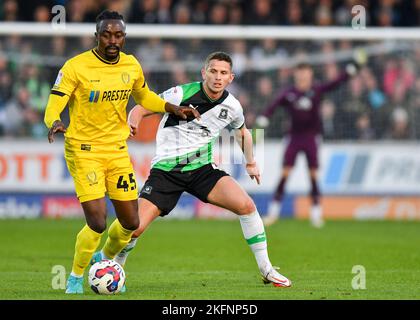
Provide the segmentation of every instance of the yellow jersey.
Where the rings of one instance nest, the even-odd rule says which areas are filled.
[[[60,96],[69,95],[68,103],[70,119],[70,123],[65,134],[66,142],[72,144],[77,144],[81,142],[88,142],[94,144],[112,144],[118,142],[125,141],[129,136],[130,131],[126,119],[126,107],[131,94],[137,103],[154,112],[165,112],[165,101],[148,88],[141,66],[135,57],[121,52],[118,60],[112,63],[100,57],[95,50],[89,50],[68,60],[59,72],[51,93]],[[53,103],[48,103],[45,115],[45,123],[49,129],[55,120],[60,120],[60,114],[65,106],[59,106]]]

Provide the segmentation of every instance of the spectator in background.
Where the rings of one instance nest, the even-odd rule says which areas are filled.
[[[17,1],[18,0],[5,0],[3,4],[2,17],[1,17],[3,21],[10,21],[8,22],[16,21],[20,20],[19,13],[19,5]]]
[[[365,86],[367,102],[370,108],[370,120],[371,124],[374,129],[375,133],[375,137],[381,137],[385,131],[386,126],[387,122],[387,110],[388,108],[387,103],[387,99],[383,91],[379,88],[377,80],[369,68],[365,68],[361,73]]]
[[[195,62],[198,64],[201,60],[205,58],[209,50],[215,47],[209,45],[208,41],[198,38],[188,39],[187,44],[185,40],[178,40],[177,43],[178,52],[179,56],[182,56],[184,61],[191,63]]]
[[[45,127],[42,123],[42,116],[44,112],[44,107],[47,103],[51,88],[49,82],[40,75],[38,66],[31,64],[25,65],[21,68],[21,73],[18,81],[15,87],[15,90],[21,93],[25,99],[19,99],[22,101],[28,99],[30,100],[26,104],[24,117],[26,128],[24,132],[33,137],[43,138],[46,133]],[[27,97],[26,93],[27,91],[30,97]],[[25,89],[22,93],[22,89]]]
[[[265,38],[259,42],[251,49],[250,54],[250,60],[253,65],[256,69],[260,69],[261,71],[265,71],[269,68],[274,73],[276,72],[276,68],[278,65],[280,63],[288,57],[287,51],[278,46],[276,40],[272,38]]]
[[[379,10],[377,14],[377,25],[381,27],[392,27],[393,25],[393,21],[392,12],[390,9],[386,8],[383,8]]]
[[[191,23],[191,12],[189,6],[183,3],[179,3],[179,4],[175,6],[174,11],[174,22],[175,24],[179,24],[186,25]]]
[[[315,23],[319,26],[329,26],[333,24],[333,16],[331,10],[331,4],[329,1],[325,4],[320,4],[316,10],[315,15],[316,19]]]
[[[357,132],[355,125],[360,115],[365,112],[369,112],[369,107],[366,101],[364,89],[364,84],[362,79],[360,75],[355,75],[349,82],[350,91],[346,98],[338,104],[338,111],[336,117],[337,125],[336,123],[337,133],[337,137],[340,139],[356,139],[357,137],[355,133]]]
[[[66,7],[66,18],[67,22],[77,22],[79,23],[83,22],[87,22],[86,20],[87,8],[87,3],[83,0],[71,0]]]
[[[163,92],[164,88],[165,88],[174,84],[175,78],[181,78],[186,76],[181,74],[181,70],[177,69],[179,59],[177,49],[177,47],[171,42],[168,41],[163,43],[162,50],[162,55],[160,61],[158,61],[159,65],[163,67],[164,72],[159,73],[159,81],[155,81],[157,85],[153,87],[159,92]]]
[[[95,45],[95,41],[94,37],[90,36],[84,36],[80,38],[79,39],[79,44],[76,46],[77,50],[81,50],[86,51],[94,47]],[[72,56],[76,54],[74,54],[67,54],[67,56]]]
[[[248,65],[248,59],[246,42],[244,40],[238,39],[239,40],[234,40],[230,42],[230,44],[231,50],[230,48],[231,56],[233,61],[235,78],[238,79],[241,77],[246,70]]]
[[[107,2],[107,9],[111,11],[115,11],[118,12],[124,16],[124,17],[129,16],[132,2],[132,0],[112,0]]]
[[[70,53],[67,51],[66,44],[66,38],[63,36],[55,36],[51,39],[50,46],[48,49],[48,54],[59,57],[65,57]],[[91,38],[93,37],[88,37]]]
[[[134,23],[151,24],[158,23],[157,8],[157,4],[156,0],[135,0],[132,2],[132,6],[131,10],[132,14],[129,18],[130,21]]]
[[[408,106],[411,110],[410,117],[412,117],[412,123],[414,127],[415,137],[416,139],[420,139],[420,76],[415,82],[415,84],[413,90],[410,95]]]
[[[369,104],[373,110],[379,109],[384,107],[387,101],[385,95],[382,91],[378,86],[377,80],[373,74],[372,73],[370,69],[366,69],[361,72],[361,75],[363,79],[366,86],[367,94],[367,96]]]
[[[136,51],[136,56],[143,57],[143,58],[147,63],[148,64],[153,64],[158,63],[161,59],[163,52],[163,45],[160,39],[158,38],[149,38],[145,41],[142,41]]]
[[[375,132],[371,125],[370,117],[368,112],[362,112],[358,117],[356,121],[356,138],[359,140],[371,140],[375,138]]]
[[[306,25],[315,25],[314,12],[316,12],[316,9],[318,4],[318,0],[303,0],[300,5],[301,11],[298,15],[302,16],[296,21],[301,21]],[[296,10],[296,8],[294,8],[290,10]],[[287,1],[290,2],[292,1]]]
[[[170,79],[171,83],[178,83],[183,84],[191,82],[184,67],[178,64],[177,65],[173,65],[171,69],[171,77]]]
[[[328,62],[324,65],[324,69],[323,72],[327,80],[331,80],[337,77],[339,73],[339,71],[337,63],[333,62]]]
[[[30,103],[31,97],[29,91],[24,87],[20,87],[17,92],[14,98],[11,99],[6,105],[2,118],[3,123],[0,124],[3,128],[5,136],[21,137],[26,136],[31,136],[32,132],[33,126],[39,124],[41,121],[40,115],[31,107]]]
[[[383,82],[385,93],[391,98],[393,102],[397,103],[401,103],[405,96],[407,92],[414,83],[415,77],[413,67],[410,62],[405,59],[397,60],[392,58],[386,62]]]
[[[275,25],[279,24],[279,18],[277,14],[277,11],[273,4],[272,0],[253,0],[251,5],[246,5],[247,12],[246,13],[246,18],[245,22],[249,25]]]
[[[161,62],[170,65],[176,65],[179,60],[177,51],[177,47],[171,42],[168,41],[163,44],[163,46],[162,57]]]
[[[42,22],[46,23],[51,22],[51,9],[46,5],[41,5],[37,7],[36,8],[34,14],[34,21],[37,22]]]
[[[8,65],[6,57],[0,54],[0,110],[3,109],[6,103],[12,96],[12,78],[10,73],[8,69]]]
[[[335,105],[333,101],[329,99],[324,99],[321,104],[321,108],[320,112],[321,112],[323,138],[326,140],[332,140],[336,139],[336,135],[335,116],[336,109]]]
[[[268,76],[261,76],[257,81],[255,98],[253,103],[254,107],[259,109],[259,111],[262,111],[262,107],[263,107],[269,104],[273,98],[274,92],[272,81]]]
[[[23,65],[20,71],[19,79],[16,85],[16,90],[22,87],[26,88],[30,94],[30,103],[31,107],[40,112],[44,112],[44,107],[47,103],[51,88],[49,82],[42,78],[40,74],[39,69],[36,65],[33,64]]]
[[[274,82],[275,83],[275,87],[279,88],[286,87],[292,85],[292,69],[289,65],[285,65],[278,68]]]
[[[410,138],[409,125],[409,119],[407,111],[403,107],[397,106],[392,112],[390,118],[390,123],[389,130],[386,136],[386,138],[394,140],[406,140]]]
[[[158,0],[157,19],[159,23],[164,24],[169,24],[173,22],[172,11],[173,0]]]
[[[286,14],[284,18],[283,19],[284,22],[281,24],[292,26],[304,25],[302,8],[297,0],[288,0],[286,6]],[[311,16],[314,15],[312,11]]]
[[[244,112],[245,120],[245,126],[249,128],[253,128],[255,123],[256,115],[255,111],[256,109],[251,103],[251,101],[250,96],[246,90],[240,89],[241,90],[237,90],[236,96],[238,100],[241,104],[243,108]]]
[[[242,25],[243,23],[243,8],[238,4],[231,4],[228,10],[229,17],[228,20],[228,24],[233,25]]]
[[[205,0],[199,0],[201,1],[196,1],[194,4],[193,10],[194,14],[192,15],[191,20],[193,24],[206,24],[207,22],[207,14],[209,10],[209,1]]]
[[[217,2],[211,7],[209,15],[209,23],[215,25],[222,25],[227,23],[228,21],[228,14],[226,4]]]
[[[379,0],[374,11],[374,14],[376,19],[376,23],[378,26],[387,27],[399,25],[400,20],[399,11],[397,7],[397,0]]]

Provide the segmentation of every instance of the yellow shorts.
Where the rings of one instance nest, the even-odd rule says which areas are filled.
[[[130,159],[126,142],[124,142],[114,145],[100,145],[65,143],[65,157],[68,169],[73,178],[77,196],[80,202],[84,202],[96,199],[103,198],[106,192],[110,199],[123,201],[134,200],[138,199],[138,190],[134,171]]]

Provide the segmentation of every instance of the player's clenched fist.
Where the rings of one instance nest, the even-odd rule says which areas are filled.
[[[187,106],[178,106],[167,102],[165,106],[165,110],[168,112],[172,113],[177,116],[185,120],[188,118],[195,118],[200,121],[200,114],[196,109],[196,108],[191,105]]]
[[[48,139],[49,143],[55,142],[54,141],[54,134],[57,132],[61,132],[65,133],[66,132],[66,128],[63,122],[59,120],[56,120],[51,127],[48,132]]]

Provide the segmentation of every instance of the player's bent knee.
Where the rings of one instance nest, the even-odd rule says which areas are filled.
[[[106,221],[100,221],[96,220],[98,221],[88,221],[87,223],[89,227],[89,228],[98,233],[103,233],[106,229],[107,228]]]
[[[249,196],[241,205],[238,209],[236,213],[240,215],[245,215],[250,214],[256,211],[256,207],[253,201]]]
[[[128,230],[136,230],[138,229],[140,225],[140,221],[138,215],[137,215],[135,216],[134,216],[129,219],[120,220],[122,227]]]

